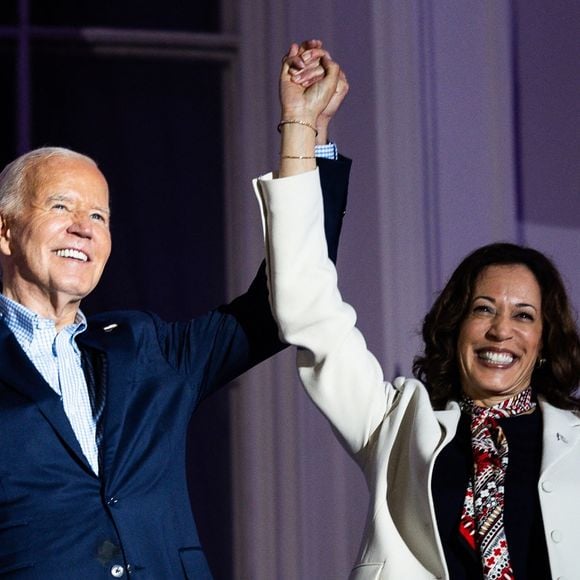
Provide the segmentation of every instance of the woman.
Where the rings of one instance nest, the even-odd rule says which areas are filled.
[[[326,255],[318,178],[312,162],[314,133],[311,126],[337,80],[336,65],[327,58],[321,61],[327,76],[312,88],[293,84],[297,55],[290,51],[281,73],[282,141],[279,178],[263,177],[256,184],[264,215],[272,307],[284,340],[299,347],[297,358],[299,374],[311,398],[324,413],[364,473],[371,493],[367,524],[352,579],[393,579],[462,578],[469,579],[580,578],[577,524],[580,520],[580,405],[574,394],[580,379],[580,342],[560,275],[548,259],[539,252],[510,244],[494,244],[475,251],[460,264],[426,317],[423,329],[425,352],[414,363],[415,379],[398,378],[386,383],[378,364],[355,325],[355,311],[342,300],[336,285],[336,271]]]

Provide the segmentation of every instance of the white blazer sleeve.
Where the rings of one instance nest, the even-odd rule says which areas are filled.
[[[334,265],[328,257],[324,229],[324,218],[319,176],[317,170],[288,178],[274,179],[267,175],[253,182],[261,206],[263,219],[271,306],[283,340],[298,347],[297,361],[300,377],[309,395],[342,437],[352,454],[357,454],[365,447],[391,405],[395,392],[392,386],[384,384],[382,371],[374,356],[368,351],[363,336],[355,326],[356,316],[354,309],[343,301],[337,286],[337,275]]]

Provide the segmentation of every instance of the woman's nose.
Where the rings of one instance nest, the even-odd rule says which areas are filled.
[[[500,341],[508,340],[511,336],[511,324],[510,317],[505,315],[497,314],[493,319],[490,326],[487,334],[491,338]]]

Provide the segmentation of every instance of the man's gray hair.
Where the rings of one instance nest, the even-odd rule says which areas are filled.
[[[82,159],[96,166],[96,162],[89,157],[69,149],[60,147],[43,147],[27,152],[7,165],[0,174],[0,215],[14,217],[23,207],[25,198],[31,193],[30,187],[38,167],[52,158]]]

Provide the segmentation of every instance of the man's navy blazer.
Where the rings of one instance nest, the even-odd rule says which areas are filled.
[[[186,431],[192,413],[208,394],[282,348],[268,304],[265,273],[263,265],[247,293],[228,304],[188,322],[167,323],[151,313],[130,311],[114,312],[90,317],[87,331],[77,337],[94,406],[105,405],[98,425],[100,465],[99,478],[90,469],[64,411],[60,398],[48,385],[29,360],[6,325],[0,320],[0,576],[19,580],[84,579],[131,577],[152,580],[183,578],[202,580],[211,578],[191,512],[186,479]],[[342,157],[338,162],[319,161],[326,203],[326,225],[330,252],[334,258],[345,206],[350,162]]]

